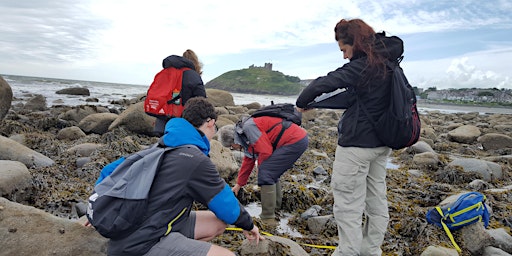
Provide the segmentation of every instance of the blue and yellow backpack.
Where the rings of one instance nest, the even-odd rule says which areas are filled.
[[[455,202],[441,207],[439,206],[429,210],[426,215],[427,222],[443,228],[449,237],[452,243],[459,253],[461,251],[458,245],[456,244],[450,231],[457,230],[465,226],[478,222],[482,222],[485,228],[488,226],[490,217],[489,212],[485,204],[486,196],[478,192],[468,192],[459,196]]]

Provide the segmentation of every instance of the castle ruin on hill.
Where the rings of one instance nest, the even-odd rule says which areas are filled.
[[[266,69],[270,71],[272,71],[272,65],[274,64],[270,63],[265,63],[263,67],[259,66],[256,66],[253,64],[249,66],[249,69],[254,68]]]

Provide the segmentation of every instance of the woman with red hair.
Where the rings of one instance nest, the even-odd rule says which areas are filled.
[[[397,37],[386,37],[384,33],[376,33],[370,26],[360,19],[342,20],[334,28],[335,38],[343,55],[349,62],[324,76],[316,79],[307,86],[298,97],[296,104],[301,112],[316,105],[309,105],[320,95],[340,89],[345,89],[344,102],[339,102],[339,108],[346,108],[338,125],[338,142],[333,165],[331,182],[334,198],[333,212],[338,226],[339,244],[333,255],[382,255],[381,247],[389,220],[388,206],[386,195],[386,162],[391,150],[379,139],[371,122],[361,107],[366,107],[368,114],[375,119],[384,113],[389,103],[392,71],[386,65],[387,61],[396,62],[403,52],[403,41]]]

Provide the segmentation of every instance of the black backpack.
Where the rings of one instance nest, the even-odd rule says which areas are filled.
[[[120,239],[130,234],[138,228],[147,217],[146,215],[149,191],[160,166],[162,158],[167,151],[172,150],[179,147],[166,147],[154,146],[130,155],[114,169],[112,173],[95,186],[94,192],[89,198],[89,202],[86,215],[89,221],[102,236],[113,239]]]
[[[302,113],[298,112],[293,104],[287,103],[281,103],[275,104],[271,101],[271,105],[265,106],[259,109],[252,114],[251,113],[251,117],[269,116],[282,118],[288,121],[290,121],[300,126],[302,122]]]
[[[277,147],[277,145],[285,130],[290,127],[292,122],[300,126],[302,122],[302,113],[298,112],[293,104],[287,103],[282,103],[274,104],[272,100],[271,105],[265,106],[255,111],[250,117],[260,117],[264,116],[277,117],[284,119],[281,123],[277,123],[268,129],[266,132],[267,133],[274,129],[277,125],[282,124],[282,128],[276,139],[272,144],[274,151]],[[242,128],[244,122],[248,119],[243,119],[237,123],[235,127],[235,131],[244,143],[248,146],[248,140],[244,133]]]
[[[409,83],[402,69],[399,64],[403,58],[403,55],[395,62],[388,61],[386,64],[393,71],[390,94],[390,100],[388,108],[376,121],[372,118],[363,104],[359,104],[372,124],[380,140],[387,146],[393,149],[401,149],[412,145],[418,141],[420,134],[421,125],[416,104],[416,96],[412,87]]]

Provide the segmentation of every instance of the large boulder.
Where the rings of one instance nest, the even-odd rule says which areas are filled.
[[[214,105],[216,107],[234,106],[235,105],[233,97],[229,92],[223,90],[215,89],[206,89],[206,93],[208,98],[208,101]]]
[[[53,165],[55,162],[51,159],[11,139],[7,138],[3,136],[0,136],[0,160],[9,160],[22,162],[24,164],[29,168],[32,167],[44,167]]]
[[[100,235],[91,227],[86,227],[76,221],[58,217],[52,215],[36,208],[12,202],[4,198],[0,198],[0,256],[15,255],[36,255],[47,256],[54,255],[101,256],[106,255],[108,240]]]
[[[13,95],[12,90],[9,84],[0,76],[0,120],[3,119],[8,112],[11,106],[12,99]]]
[[[484,150],[492,150],[508,148],[512,148],[512,138],[509,136],[502,134],[494,133],[490,133],[482,136],[477,139],[477,141],[481,143]]]
[[[15,201],[21,201],[25,200],[24,196],[29,196],[27,195],[22,195],[32,184],[32,177],[26,166],[22,163],[17,161],[0,160],[0,196],[9,196],[14,193],[17,200]]]
[[[97,114],[92,114],[87,116],[80,121],[78,125],[82,131],[83,130],[86,133],[90,133],[103,134],[107,132],[109,127],[112,123],[118,116],[117,114],[111,113],[95,113]]]
[[[481,132],[478,127],[477,127],[473,125],[463,125],[449,132],[448,133],[448,140],[460,143],[471,144],[476,141],[479,136],[481,135]]]
[[[121,127],[132,132],[142,134],[149,135],[153,135],[154,126],[155,118],[150,116],[144,112],[143,102],[139,102],[131,105],[116,118],[111,124],[108,129],[110,131],[116,128]]]
[[[90,94],[89,89],[81,87],[74,87],[72,88],[67,88],[56,91],[56,94],[60,94],[75,95],[82,95],[89,96]]]

